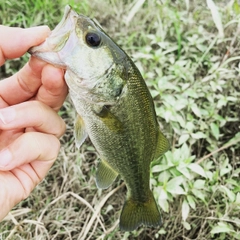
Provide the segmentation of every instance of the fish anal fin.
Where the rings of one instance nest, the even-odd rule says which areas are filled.
[[[147,201],[145,202],[134,201],[131,197],[128,198],[124,204],[120,218],[120,230],[127,231],[131,231],[135,230],[138,226],[143,225],[157,227],[155,226],[159,226],[162,224],[160,212],[159,211],[155,200],[151,191],[149,189],[149,197]]]
[[[80,147],[83,143],[87,137],[88,135],[87,131],[86,130],[85,124],[81,116],[79,115],[77,115],[77,117],[75,121],[75,130],[74,132],[75,140],[77,148],[81,148]]]
[[[106,161],[102,160],[101,160],[98,165],[98,167],[96,173],[96,183],[98,188],[105,189],[107,188],[114,182],[118,175],[118,171],[117,173]]]
[[[170,146],[169,141],[167,139],[160,130],[159,128],[157,139],[157,143],[155,153],[154,159],[157,159],[158,158],[167,151],[169,150]]]

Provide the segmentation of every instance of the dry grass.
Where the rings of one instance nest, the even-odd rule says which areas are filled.
[[[133,55],[134,59],[147,81],[155,100],[158,115],[172,144],[172,154],[181,148],[180,138],[186,131],[185,124],[194,123],[195,131],[202,131],[208,137],[201,139],[189,138],[186,142],[189,157],[195,157],[204,169],[208,169],[213,175],[213,179],[205,179],[192,172],[192,179],[187,181],[193,184],[196,179],[207,180],[203,191],[206,196],[205,202],[196,198],[196,209],[190,209],[187,221],[191,226],[190,230],[184,225],[182,215],[182,204],[187,196],[168,194],[169,212],[163,214],[164,223],[161,229],[142,228],[131,233],[119,232],[118,221],[121,209],[125,199],[126,189],[121,179],[108,189],[103,191],[96,188],[94,177],[97,163],[97,154],[88,139],[78,152],[76,151],[73,135],[74,112],[69,101],[65,102],[60,114],[67,123],[67,130],[61,140],[62,146],[57,160],[47,176],[37,187],[27,199],[16,206],[0,225],[0,239],[67,239],[97,240],[104,239],[137,239],[141,240],[160,239],[176,240],[189,239],[203,240],[212,239],[240,239],[237,235],[211,234],[211,230],[220,221],[230,225],[231,230],[240,234],[240,224],[239,220],[240,206],[235,202],[230,202],[228,196],[218,189],[222,186],[227,186],[235,195],[240,194],[240,186],[231,185],[233,180],[240,184],[239,167],[240,146],[238,140],[226,148],[224,144],[239,132],[239,93],[240,89],[239,78],[239,8],[229,1],[215,1],[223,10],[221,18],[223,23],[225,36],[221,40],[218,36],[218,30],[205,1],[159,1],[155,0],[123,1],[112,0],[106,1],[71,1],[70,4],[81,12],[97,19],[111,36],[129,53]],[[7,21],[13,25],[28,26],[32,25],[31,1],[25,1],[23,7],[16,1],[0,3],[0,21],[8,13]],[[51,3],[38,1],[33,9],[39,18],[34,24],[46,23],[53,26],[59,21],[64,2],[58,1]],[[202,112],[201,118],[195,114],[189,105],[180,110],[175,106],[162,107],[168,98],[173,96],[182,101],[187,92],[197,97],[192,99],[190,94],[186,98],[191,99]],[[216,103],[221,97],[238,97],[236,102],[229,101],[220,109],[215,105],[205,110],[205,105],[213,96]],[[22,58],[20,62],[7,63],[5,67],[0,69],[0,74],[9,75],[23,64]],[[165,175],[161,172],[153,174],[152,180],[156,196],[159,197],[158,189],[163,186],[162,179]],[[219,123],[220,135],[219,139],[214,138],[213,133],[205,127],[213,122]],[[183,120],[165,120],[167,109],[182,116]],[[226,158],[229,162],[232,170],[221,176],[222,164]],[[213,89],[224,80],[225,84],[221,85],[222,91]],[[153,163],[154,166],[162,164],[163,160]],[[23,22],[21,11],[25,13]],[[164,83],[164,77],[169,78]],[[181,65],[185,61],[186,65]]]

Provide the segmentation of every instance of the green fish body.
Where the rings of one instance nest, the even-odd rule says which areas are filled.
[[[73,103],[78,114],[75,125],[75,133],[76,143],[79,148],[88,135],[101,158],[96,174],[96,183],[99,188],[108,188],[114,181],[119,174],[125,182],[128,190],[127,198],[120,217],[120,229],[126,231],[132,231],[142,224],[149,226],[159,226],[161,222],[161,216],[149,185],[150,173],[150,163],[168,150],[169,144],[159,128],[152,98],[143,78],[132,61],[122,49],[103,31],[101,27],[92,20],[76,13],[68,6],[66,6],[64,17],[42,45],[31,48],[29,52],[33,55],[54,65],[66,69],[65,78]]]

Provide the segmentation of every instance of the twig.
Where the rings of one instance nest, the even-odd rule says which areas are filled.
[[[13,220],[13,217],[16,221],[15,217],[17,217],[21,215],[25,214],[33,210],[29,208],[22,208],[20,209],[13,210],[2,220],[5,221],[12,220],[14,222],[15,226],[16,225],[14,221]]]
[[[10,218],[11,219],[15,226],[14,227],[11,231],[9,235],[7,236],[6,240],[10,239],[8,240],[13,239],[10,237],[12,237],[18,228],[23,232],[23,230],[20,224],[16,219],[11,212],[8,214],[9,219]]]
[[[239,139],[237,139],[233,141],[228,143],[229,144],[224,145],[221,147],[206,155],[197,161],[196,163],[199,164],[208,158],[216,153],[217,153],[225,149],[231,147],[229,146],[235,145],[238,141],[239,143]]]
[[[16,225],[13,229],[13,231],[12,229],[10,233],[7,237],[6,240],[11,240],[12,238],[12,237],[16,231],[17,230],[17,226]]]
[[[231,53],[231,49],[233,46],[236,40],[240,33],[240,23],[238,23],[237,30],[233,38],[232,39],[232,40],[228,49],[221,62],[219,66],[219,67],[222,66],[222,65],[227,59],[230,55]]]
[[[106,202],[111,196],[121,188],[125,185],[124,184],[123,182],[121,185],[114,189],[105,196],[101,201],[95,210],[95,211],[92,217],[88,223],[88,224],[84,232],[83,236],[79,236],[79,239],[86,239],[86,237],[91,227],[99,213]],[[106,232],[106,230],[103,231]]]
[[[63,194],[48,204],[48,205],[43,211],[38,219],[38,222],[41,222],[42,219],[49,206],[53,205],[54,204],[58,201],[65,197],[68,197],[66,196],[70,195],[77,199],[83,203],[85,205],[92,211],[94,216],[96,215],[95,220],[97,217],[97,220],[100,224],[104,232],[105,232],[105,228],[102,222],[99,217],[96,213],[92,206],[84,199],[76,194],[72,192],[67,192]],[[37,232],[37,227],[36,230]]]
[[[103,240],[105,237],[106,236],[112,232],[118,225],[119,224],[119,220],[118,220],[113,224],[114,225],[110,228],[103,234],[101,236],[96,239],[98,240]]]
[[[144,4],[145,0],[137,0],[135,4],[134,5],[126,18],[125,23],[126,21],[127,26],[129,24],[135,15],[139,10],[142,6]]]
[[[236,220],[234,220],[223,218],[210,217],[206,217],[205,219],[214,220],[223,221],[231,223],[234,223],[239,225],[240,223],[240,221]]]
[[[86,239],[89,240],[90,240],[94,233],[97,227],[98,223],[97,221],[96,221],[92,231],[88,238]]]

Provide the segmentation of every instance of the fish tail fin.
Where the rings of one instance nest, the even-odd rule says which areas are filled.
[[[159,211],[155,200],[153,195],[151,191],[149,191],[149,199],[145,202],[134,201],[130,196],[125,203],[123,207],[122,212],[120,218],[120,229],[124,231],[132,231],[142,224],[148,226],[157,226],[161,225],[162,221],[161,220],[161,216]]]

